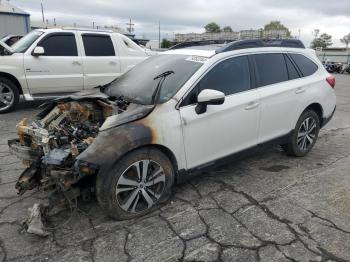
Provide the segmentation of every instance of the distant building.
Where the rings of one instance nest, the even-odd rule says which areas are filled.
[[[230,32],[208,33],[195,33],[179,34],[175,34],[175,42],[201,41],[204,40],[215,40],[230,41],[250,39],[259,39],[264,38],[269,39],[284,38],[288,38],[288,30],[265,30],[261,29],[257,30],[250,29],[252,30],[242,30],[239,32]]]
[[[239,32],[221,32],[219,33],[197,33],[179,34],[175,34],[175,41],[178,42],[194,41],[211,40],[218,40],[231,41],[238,40],[239,38]]]
[[[278,29],[274,30],[263,30],[263,38],[268,39],[284,39],[290,37],[289,35],[288,37],[288,30],[282,29]]]
[[[30,31],[30,14],[29,14],[7,2],[3,1],[5,0],[0,0],[0,38],[4,37],[3,36],[11,34],[12,35],[24,35]]]
[[[256,30],[251,29],[249,30],[242,30],[240,31],[240,35],[239,39],[243,40],[250,39],[258,39],[262,38],[263,34],[263,30],[262,29]]]
[[[350,48],[346,49],[345,47],[343,48],[325,48],[321,49],[321,48],[316,49],[316,53],[321,62],[331,62],[347,64],[350,63]]]

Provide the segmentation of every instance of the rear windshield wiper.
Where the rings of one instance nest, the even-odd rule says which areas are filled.
[[[155,91],[152,96],[152,100],[154,105],[158,103],[159,101],[160,93],[162,85],[166,77],[172,74],[175,74],[175,72],[170,70],[168,71],[166,71],[155,77],[152,79],[155,80],[160,79],[155,90]]]

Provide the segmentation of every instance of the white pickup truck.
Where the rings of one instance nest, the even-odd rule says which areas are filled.
[[[111,31],[103,31],[69,28],[59,29],[52,29],[34,30],[25,36],[11,47],[0,42],[0,113],[10,112],[15,109],[21,95],[27,100],[57,97],[66,94],[107,84],[149,56],[146,51],[125,36]]]

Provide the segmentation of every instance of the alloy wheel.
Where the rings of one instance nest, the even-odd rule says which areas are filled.
[[[156,204],[162,195],[166,184],[166,177],[163,169],[157,162],[150,160],[141,160],[134,163],[127,168],[118,179],[116,190],[116,198],[120,207],[126,212],[137,213],[147,210]]]
[[[307,117],[302,123],[298,131],[297,140],[297,144],[300,150],[305,151],[306,151],[312,146],[316,139],[317,132],[317,128],[316,120],[311,117]]]
[[[5,110],[9,108],[13,104],[15,96],[12,90],[9,86],[4,83],[1,83],[0,81],[0,108],[1,110]]]

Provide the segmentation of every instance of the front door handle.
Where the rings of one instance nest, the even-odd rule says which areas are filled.
[[[113,66],[117,64],[115,61],[110,61],[109,64]]]
[[[73,63],[71,64],[79,66],[81,65],[81,63],[77,61],[73,61]]]
[[[245,110],[251,110],[259,106],[261,104],[255,101],[251,101],[253,102],[249,102],[245,108]]]
[[[297,94],[304,93],[306,91],[305,88],[301,87],[302,88],[298,88],[295,92]]]

